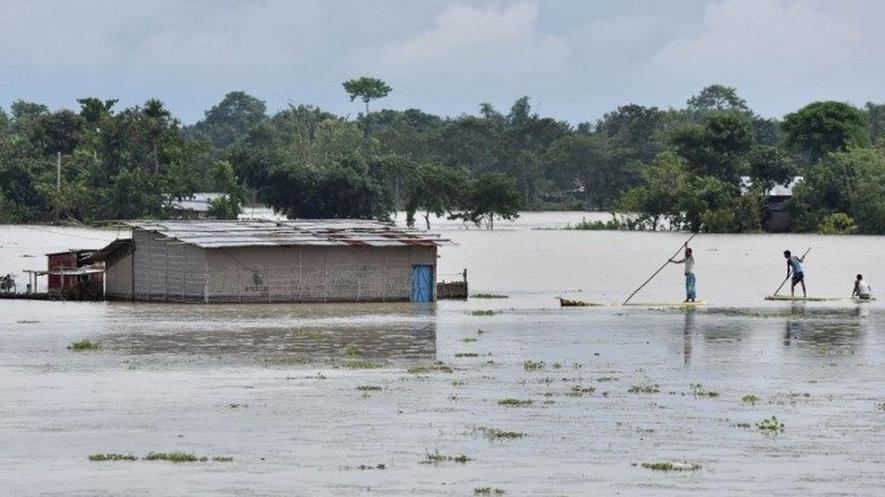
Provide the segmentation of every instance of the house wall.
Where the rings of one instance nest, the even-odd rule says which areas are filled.
[[[250,247],[208,250],[208,286],[209,300],[215,302],[315,302],[338,301],[409,301],[411,288],[411,268],[413,264],[434,265],[434,281],[436,276],[436,247],[334,247],[306,246],[302,247]]]
[[[207,261],[206,250],[190,245],[167,239],[156,233],[135,229],[133,235],[135,249],[132,255],[134,259],[131,263],[134,279],[135,300],[148,301],[205,301],[207,286]]]
[[[105,275],[106,281],[105,294],[105,298],[109,300],[131,300],[133,297],[133,282],[132,278],[133,274],[132,270],[133,258],[133,254],[130,253],[106,268]]]
[[[77,255],[73,253],[64,253],[48,255],[48,270],[65,269],[72,269],[77,268]],[[47,279],[48,291],[55,292],[62,290],[62,276],[50,274]],[[75,285],[77,278],[73,277],[66,277],[64,283],[65,289],[70,288]]]

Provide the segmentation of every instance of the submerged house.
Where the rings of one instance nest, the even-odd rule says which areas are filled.
[[[106,299],[175,302],[335,302],[400,301],[427,302],[436,300],[435,284],[438,246],[448,242],[435,235],[398,228],[391,224],[364,220],[242,220],[238,221],[152,221],[130,222],[131,238],[117,240],[92,255],[93,261],[105,263]]]

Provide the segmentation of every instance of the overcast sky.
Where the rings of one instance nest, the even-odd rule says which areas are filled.
[[[309,103],[337,113],[356,115],[361,106],[347,99],[340,82],[355,76],[370,75],[385,79],[395,91],[377,105],[395,109],[415,108],[446,115],[477,112],[480,101],[506,110],[517,97],[528,95],[537,111],[573,122],[594,121],[616,106],[632,102],[663,107],[682,106],[687,98],[708,83],[734,85],[755,111],[767,116],[780,116],[816,99],[832,99],[861,105],[868,101],[885,102],[885,2],[878,0],[652,0],[444,1],[414,0],[139,0],[0,0],[0,107],[20,98],[46,103],[52,107],[77,107],[76,97],[119,98],[127,107],[157,96],[186,123],[195,122],[229,90],[243,90],[266,101],[271,111],[292,104]]]

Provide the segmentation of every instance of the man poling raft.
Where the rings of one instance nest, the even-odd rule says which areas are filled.
[[[694,268],[695,262],[692,249],[686,245],[683,259],[677,260],[671,258],[668,262],[676,264],[684,264],[685,284],[686,297],[683,303],[696,302],[696,277],[694,273]]]
[[[804,298],[806,298],[807,294],[804,277],[804,271],[802,265],[807,254],[801,257],[793,256],[790,250],[786,250],[783,254],[787,262],[787,279],[792,275],[791,288],[791,296],[795,296],[795,289],[796,285],[801,283]]]

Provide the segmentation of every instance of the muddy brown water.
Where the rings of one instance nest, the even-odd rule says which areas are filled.
[[[783,279],[780,249],[814,246],[806,267],[815,296],[847,296],[855,272],[865,272],[875,289],[885,276],[881,260],[885,239],[868,237],[768,236],[703,236],[696,239],[699,295],[710,303],[694,311],[655,307],[558,308],[554,297],[564,295],[607,303],[622,299],[676,249],[683,235],[532,230],[574,220],[575,214],[541,214],[490,234],[443,222],[439,229],[459,244],[441,250],[440,273],[454,273],[467,266],[473,291],[504,293],[511,298],[414,306],[409,304],[212,306],[0,301],[0,494],[16,496],[209,495],[254,496],[327,495],[474,495],[475,488],[500,488],[508,495],[754,495],[880,495],[885,469],[885,313],[879,301],[861,305],[845,301],[799,304],[761,300]],[[97,245],[117,235],[107,231],[3,226],[0,273],[45,265],[44,252]],[[87,456],[98,453],[145,455],[152,451],[233,457],[233,462],[90,462]],[[681,268],[671,267],[635,299],[639,302],[667,302],[681,299]],[[663,472],[641,467],[656,462],[700,464],[698,470]],[[467,455],[471,461],[424,464],[428,452],[449,456]],[[101,344],[99,351],[71,352],[66,346],[84,338]],[[774,415],[785,425],[783,431],[766,433],[755,426]],[[486,428],[523,433],[524,437],[490,439]],[[504,398],[532,402],[523,408],[499,405]],[[630,393],[632,387],[655,387],[648,393]],[[495,310],[491,316],[471,315],[476,310]],[[526,360],[544,365],[527,371]]]

